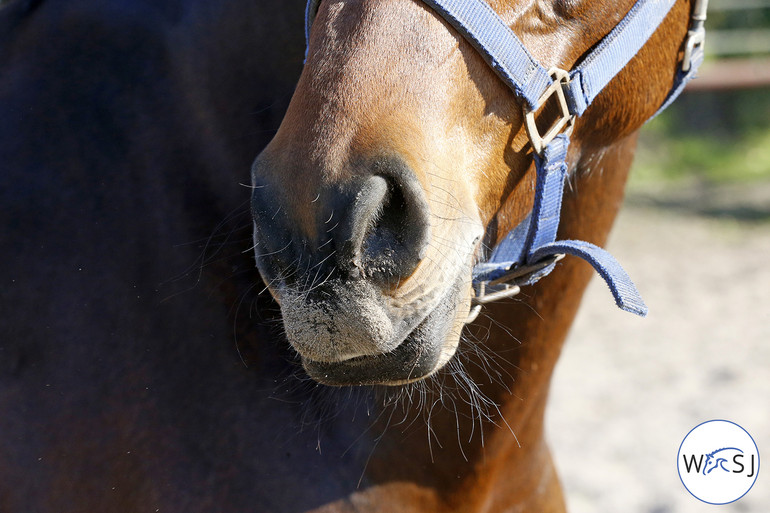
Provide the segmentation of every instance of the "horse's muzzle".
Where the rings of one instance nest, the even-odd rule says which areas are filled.
[[[287,338],[300,355],[310,376],[320,382],[333,385],[392,384],[419,379],[433,372],[442,362],[443,344],[451,327],[459,299],[454,277],[449,285],[437,286],[427,279],[411,279],[425,257],[430,241],[430,212],[424,190],[412,172],[398,160],[386,159],[369,164],[366,173],[356,173],[344,182],[321,184],[315,188],[315,197],[300,203],[294,189],[270,177],[279,176],[258,160],[254,169],[254,189],[252,199],[257,264],[264,279],[281,306]]]

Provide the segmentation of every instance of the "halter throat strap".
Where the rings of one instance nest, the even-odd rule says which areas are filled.
[[[606,250],[585,241],[556,241],[564,187],[568,173],[566,159],[570,133],[575,118],[583,114],[597,96],[641,49],[668,14],[676,0],[638,0],[620,22],[569,71],[554,68],[547,70],[531,55],[521,41],[484,0],[422,0],[470,42],[504,83],[524,101],[525,124],[533,149],[537,177],[534,207],[527,219],[509,233],[493,251],[488,260],[474,266],[473,280],[476,297],[467,322],[473,321],[484,304],[517,294],[522,286],[532,284],[552,271],[557,260],[565,254],[575,255],[589,262],[608,285],[619,308],[642,316],[646,315],[647,308],[632,281],[617,261]],[[695,0],[682,63],[675,74],[673,87],[658,111],[662,111],[679,95],[688,81],[694,77],[703,57],[707,0]],[[543,134],[539,133],[534,120],[535,112],[555,94],[562,112],[560,119]],[[309,0],[306,7],[305,34],[309,44],[311,26],[321,0]]]

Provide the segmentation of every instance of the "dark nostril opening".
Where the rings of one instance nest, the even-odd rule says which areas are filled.
[[[399,188],[390,187],[383,203],[370,221],[370,226],[363,240],[362,251],[365,265],[372,268],[376,262],[378,266],[387,265],[387,261],[394,261],[398,250],[403,251],[411,251],[407,243],[408,234],[407,225],[408,221],[407,206],[404,197]]]
[[[341,268],[347,270],[351,277],[358,277],[363,268],[362,253],[365,239],[369,236],[372,227],[380,215],[380,210],[388,194],[388,185],[386,180],[381,177],[375,176],[365,181],[355,194],[352,204],[340,226],[339,235],[342,239],[339,251],[338,260]]]
[[[390,187],[383,203],[373,219],[372,226],[369,230],[368,236],[365,241],[370,245],[376,242],[378,238],[383,240],[403,245],[407,234],[407,205],[402,192],[399,187]],[[367,249],[377,251],[379,248],[369,246]],[[383,249],[388,249],[387,244]]]
[[[348,218],[349,230],[340,257],[347,262],[350,276],[356,277],[363,273],[367,277],[386,286],[394,286],[413,273],[423,256],[429,240],[429,222],[427,202],[420,184],[411,173],[402,173],[397,176],[373,176],[367,179],[356,196]]]

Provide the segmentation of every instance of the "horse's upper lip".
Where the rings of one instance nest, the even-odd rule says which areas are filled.
[[[453,353],[456,346],[446,347],[447,338],[454,324],[460,302],[459,297],[463,292],[462,278],[447,291],[434,307],[405,338],[402,342],[390,351],[375,355],[359,356],[339,361],[329,362],[315,361],[306,357],[302,357],[303,366],[310,377],[323,384],[338,386],[355,385],[396,385],[419,380],[428,376],[440,368]]]

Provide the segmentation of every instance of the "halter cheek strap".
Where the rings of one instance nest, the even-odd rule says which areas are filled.
[[[509,233],[493,251],[488,260],[473,267],[473,280],[476,296],[467,323],[476,318],[483,304],[517,294],[522,286],[532,284],[553,270],[556,261],[566,254],[577,256],[590,263],[607,284],[620,308],[642,316],[646,315],[647,308],[632,281],[617,261],[606,250],[585,241],[556,241],[564,187],[568,172],[566,160],[570,132],[575,118],[583,113],[604,88],[626,65],[644,45],[668,14],[675,0],[638,0],[616,27],[606,36],[570,71],[556,69],[546,70],[527,50],[520,40],[484,0],[422,0],[472,44],[505,84],[524,101],[525,126],[533,148],[537,174],[534,207],[527,219]],[[681,66],[676,72],[673,86],[658,113],[668,106],[681,92],[702,61],[707,0],[695,0]],[[540,134],[534,120],[535,113],[555,94],[562,116],[544,134]],[[309,0],[306,9],[306,37],[309,42],[311,26],[321,0]]]

